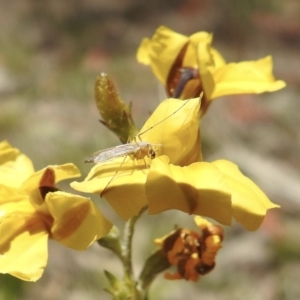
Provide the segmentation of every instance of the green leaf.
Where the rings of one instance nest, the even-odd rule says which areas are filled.
[[[167,269],[171,266],[166,256],[166,255],[162,249],[160,249],[147,258],[147,259],[144,266],[139,278],[141,283],[141,287],[146,290],[147,289],[148,289],[150,285],[157,275]]]

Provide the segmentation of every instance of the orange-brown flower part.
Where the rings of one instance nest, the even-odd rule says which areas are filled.
[[[208,273],[215,267],[215,260],[218,250],[222,247],[221,243],[223,239],[223,231],[221,227],[217,225],[214,225],[208,221],[196,215],[195,221],[201,230],[200,234],[192,230],[179,228],[165,237],[155,240],[155,243],[161,247],[165,253],[170,264],[176,266],[177,270],[174,274],[166,273],[164,278],[172,280],[177,279],[182,279],[194,281],[198,280],[200,276]]]

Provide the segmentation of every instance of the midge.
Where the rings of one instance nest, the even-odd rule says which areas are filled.
[[[111,160],[120,157],[125,157],[129,156],[133,160],[138,160],[143,159],[146,165],[145,157],[152,159],[156,158],[156,153],[153,149],[153,146],[164,146],[161,144],[155,144],[144,141],[142,141],[141,136],[158,125],[174,115],[187,104],[191,99],[185,101],[182,105],[171,114],[167,117],[154,125],[150,127],[146,130],[142,132],[134,138],[132,142],[101,150],[96,152],[91,156],[84,159],[84,163],[99,163]],[[139,141],[136,141],[138,137]]]
[[[132,142],[105,149],[98,151],[91,156],[84,159],[84,163],[99,163],[107,161],[116,158],[120,157],[127,156],[131,157],[131,159],[137,159],[135,160],[144,159],[146,156],[152,159],[155,159],[156,154],[152,147],[154,145],[144,141],[137,142]],[[159,144],[154,144],[157,145]]]

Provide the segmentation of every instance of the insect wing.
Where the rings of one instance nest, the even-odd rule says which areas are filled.
[[[86,163],[98,163],[107,161],[116,158],[131,154],[136,152],[139,148],[139,146],[135,143],[127,143],[129,144],[120,145],[102,150],[96,152],[90,157],[85,158],[84,161]]]

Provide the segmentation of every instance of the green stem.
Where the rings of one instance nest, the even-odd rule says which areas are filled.
[[[132,240],[134,232],[134,228],[135,224],[144,211],[148,208],[144,207],[139,213],[139,214],[135,216],[130,219],[126,223],[124,231],[124,236],[122,245],[122,249],[123,263],[126,276],[131,279],[133,278],[132,265],[132,258],[131,260],[132,254]]]

